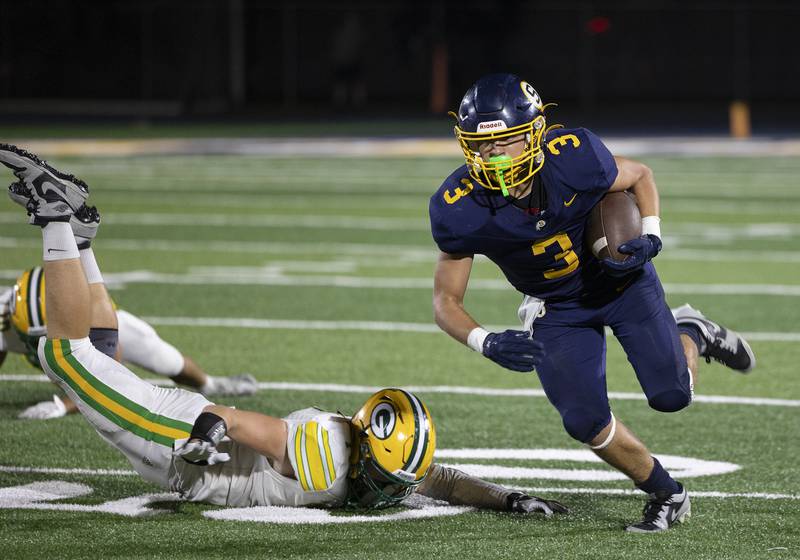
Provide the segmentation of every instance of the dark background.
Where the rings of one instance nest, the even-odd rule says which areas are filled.
[[[515,72],[532,83],[546,101],[556,101],[567,116],[605,125],[644,130],[727,130],[729,103],[739,99],[750,103],[755,133],[791,133],[800,130],[800,1],[673,2],[527,1],[434,1],[428,2],[237,0],[71,0],[44,2],[0,0],[0,120],[72,118],[261,121],[430,118],[455,108],[463,92],[481,74],[496,71]]]

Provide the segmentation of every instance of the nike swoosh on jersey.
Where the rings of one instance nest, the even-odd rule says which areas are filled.
[[[576,198],[577,197],[577,193],[567,202],[568,201],[564,201],[564,206],[567,207],[571,206]]]

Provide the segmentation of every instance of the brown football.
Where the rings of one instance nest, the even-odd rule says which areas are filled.
[[[619,262],[624,261],[628,256],[617,251],[618,246],[641,235],[641,218],[634,194],[627,191],[607,193],[593,208],[587,221],[585,242],[595,256],[600,259],[610,258]]]

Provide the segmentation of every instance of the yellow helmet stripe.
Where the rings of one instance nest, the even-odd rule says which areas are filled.
[[[329,486],[326,482],[326,477],[323,465],[322,447],[318,443],[318,434],[319,424],[313,420],[305,424],[304,429],[304,459],[307,463],[311,485],[315,491],[319,491],[326,490]]]
[[[427,449],[428,440],[427,417],[425,411],[420,402],[411,392],[401,391],[409,400],[414,411],[415,429],[415,439],[410,458],[408,462],[404,466],[404,470],[417,474],[417,471],[420,467]]]

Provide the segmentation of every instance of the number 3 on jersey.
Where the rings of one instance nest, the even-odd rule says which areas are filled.
[[[560,155],[559,146],[563,147],[571,144],[571,148],[578,148],[581,144],[580,139],[576,136],[572,134],[568,134],[559,136],[549,141],[547,144],[549,151],[554,155]]]
[[[562,232],[544,240],[533,244],[532,249],[533,256],[546,255],[548,247],[556,245],[562,250],[556,253],[553,257],[557,264],[562,260],[564,264],[558,267],[545,270],[543,274],[546,279],[556,279],[568,275],[578,268],[579,264],[579,259],[577,254],[572,249],[573,245],[571,240],[567,234]]]

